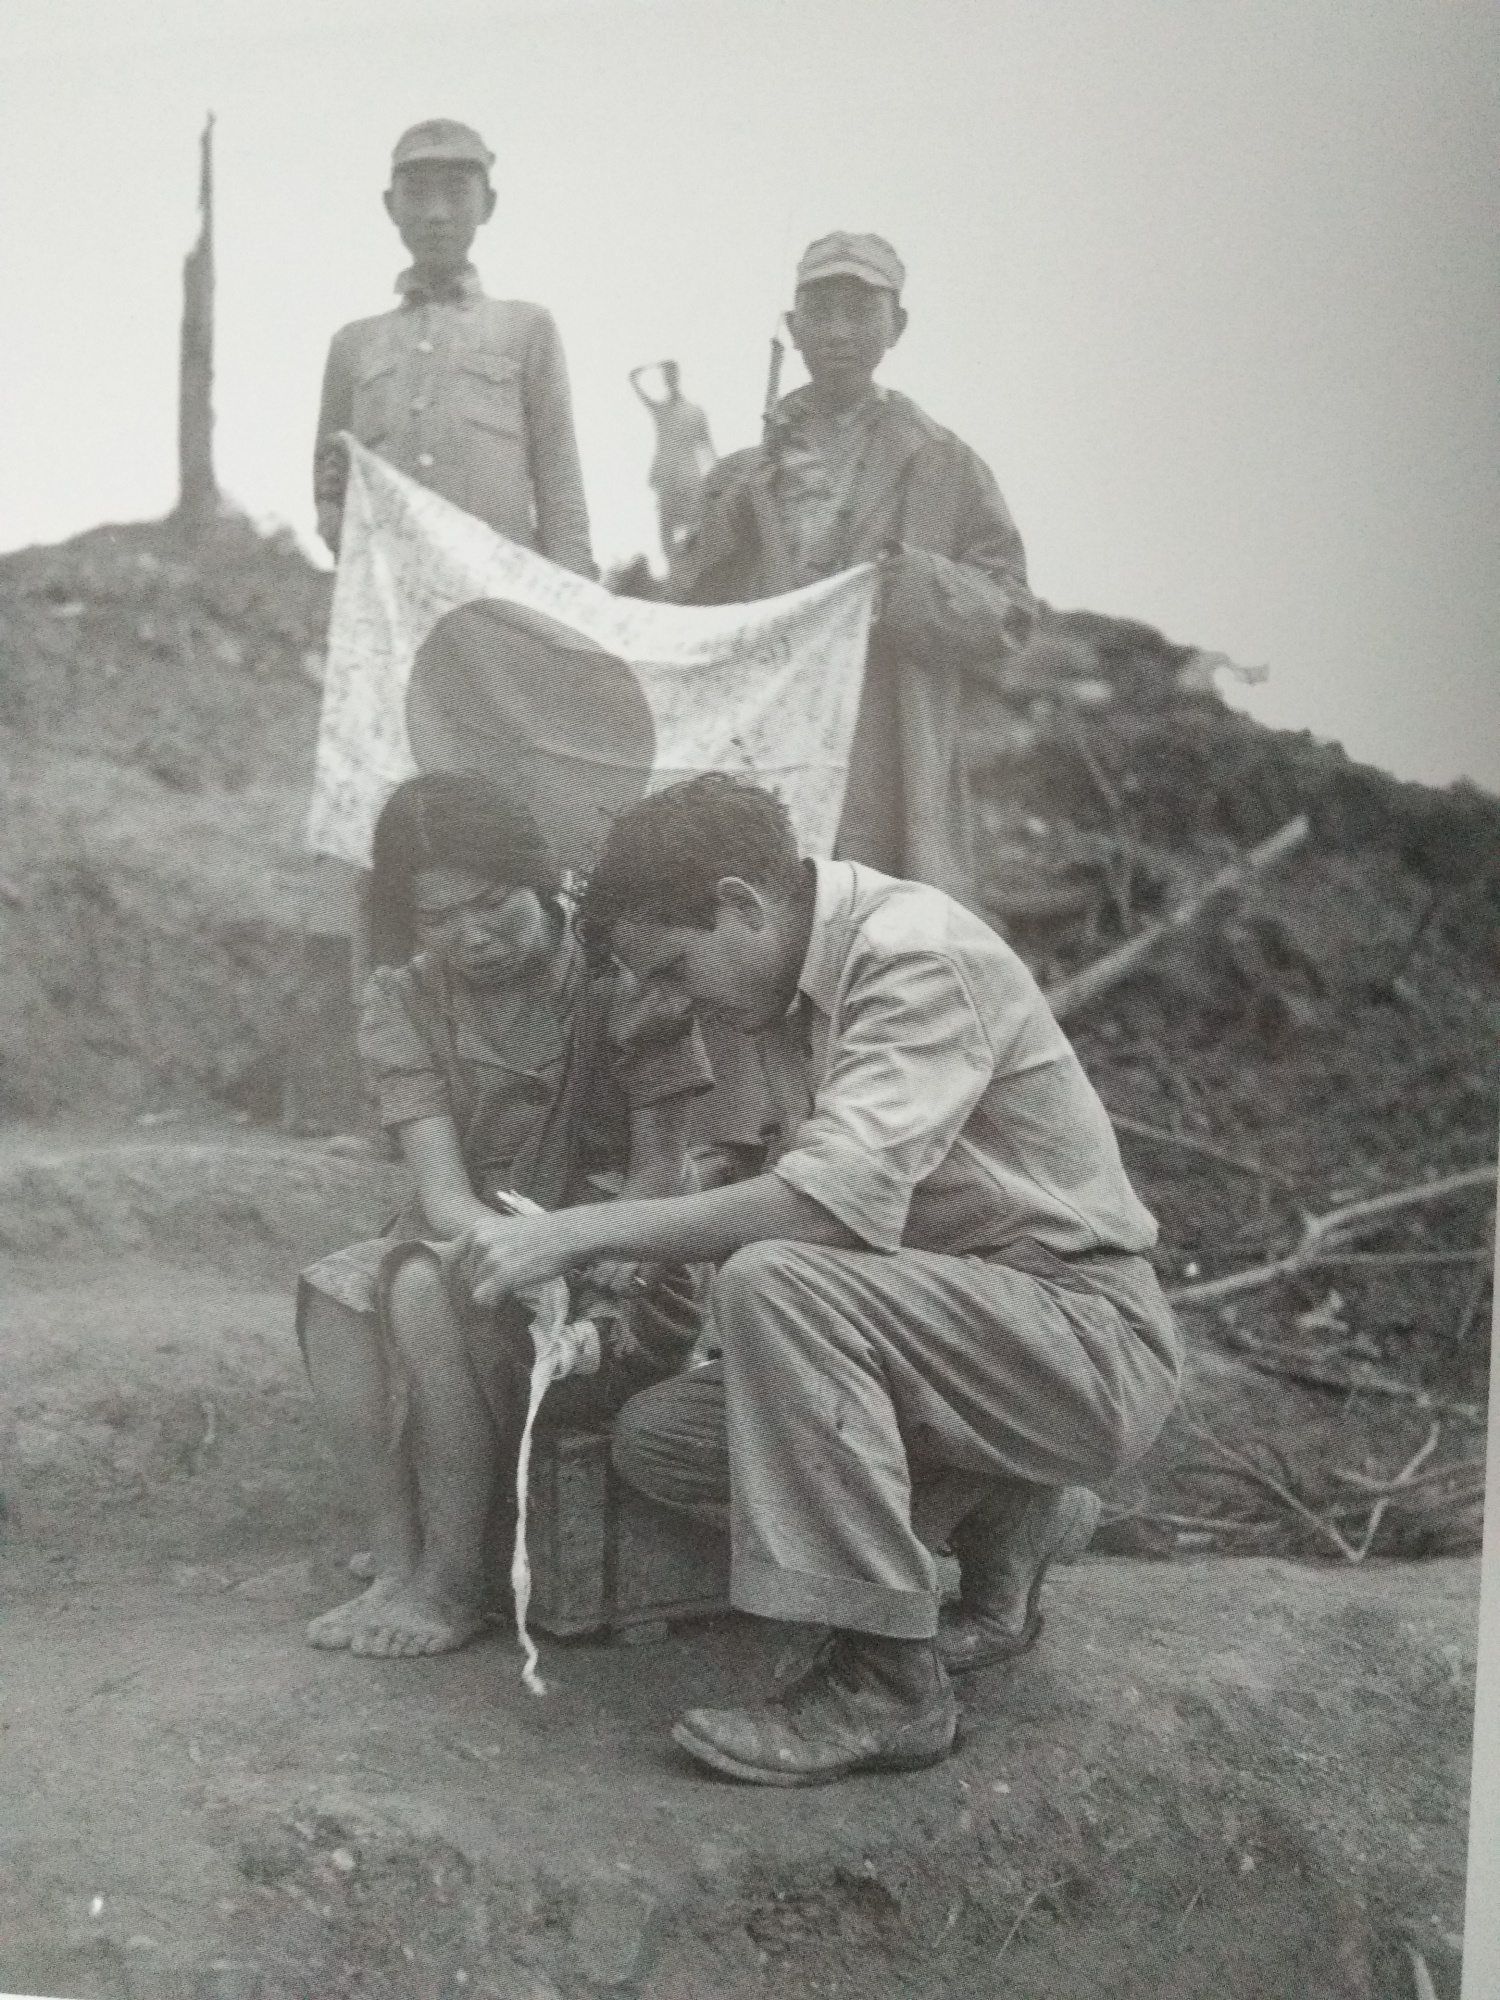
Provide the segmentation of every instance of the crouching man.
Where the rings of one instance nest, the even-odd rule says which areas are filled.
[[[1129,1186],[1106,1113],[1024,964],[985,924],[943,893],[848,862],[801,860],[783,806],[766,791],[713,775],[672,786],[616,820],[584,899],[585,926],[661,998],[759,1033],[781,1125],[759,1176],[684,1197],[584,1207],[477,1231],[459,1251],[478,1300],[488,1303],[568,1268],[611,1257],[719,1264],[709,1304],[723,1357],[627,1403],[616,1432],[616,1463],[642,1489],[672,1504],[730,1508],[733,1605],[748,1613],[833,1628],[811,1665],[759,1707],[686,1713],[673,1735],[696,1759],[746,1781],[789,1786],[934,1763],[950,1752],[956,1719],[948,1673],[1016,1655],[1035,1640],[1046,1564],[1091,1530],[1095,1503],[1087,1491],[1148,1448],[1175,1400],[1181,1357],[1176,1327],[1145,1256],[1156,1226]],[[942,1621],[932,1547],[947,1544],[959,1556],[962,1596]]]

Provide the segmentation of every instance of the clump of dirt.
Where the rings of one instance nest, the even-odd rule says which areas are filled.
[[[325,1006],[332,969],[318,940],[345,920],[335,884],[302,845],[300,831],[310,784],[330,583],[285,536],[262,537],[245,521],[226,518],[206,545],[190,549],[166,523],[100,528],[63,545],[0,557],[0,768],[3,772],[4,871],[0,878],[0,1007],[13,1028],[0,1061],[0,1107],[14,1116],[162,1111],[220,1100],[274,1122],[286,1096],[287,1055],[307,1010]]]
[[[0,723],[22,739],[145,772],[171,792],[239,791],[251,783],[297,783],[309,772],[332,578],[309,564],[288,533],[263,536],[245,520],[226,516],[208,542],[192,548],[168,522],[99,527],[56,547],[36,547],[0,557],[0,646],[7,668],[0,690]]]

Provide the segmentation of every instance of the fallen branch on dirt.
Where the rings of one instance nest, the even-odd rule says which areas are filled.
[[[1389,1484],[1386,1490],[1375,1501],[1370,1513],[1365,1532],[1356,1554],[1351,1555],[1351,1561],[1361,1561],[1368,1552],[1393,1497],[1416,1473],[1436,1449],[1441,1433],[1441,1425],[1435,1422],[1423,1444]]]
[[[1236,1331],[1225,1334],[1226,1342],[1256,1370],[1307,1386],[1345,1395],[1364,1393],[1414,1402],[1420,1409],[1461,1417],[1472,1422],[1484,1421],[1479,1405],[1442,1400],[1421,1387],[1381,1373],[1368,1366],[1338,1370],[1320,1364],[1319,1358],[1265,1346]]]
[[[1111,823],[1118,832],[1122,819],[1122,805],[1119,795],[1101,767],[1088,742],[1081,722],[1075,710],[1064,710],[1065,725],[1075,748],[1108,813]]]
[[[1219,872],[1201,891],[1187,899],[1167,916],[1150,925],[1108,953],[1047,991],[1045,998],[1059,1022],[1119,983],[1167,936],[1195,921],[1214,899],[1223,894],[1248,886],[1255,878],[1300,846],[1310,832],[1307,817],[1299,815],[1234,863]]]
[[[1482,1266],[1476,1272],[1454,1335],[1455,1347],[1463,1345],[1478,1313],[1486,1290],[1490,1282],[1491,1272],[1488,1267]]]
[[[1388,1497],[1397,1491],[1420,1497],[1448,1483],[1459,1482],[1478,1491],[1482,1490],[1486,1467],[1484,1458],[1459,1459],[1400,1480],[1379,1480],[1367,1474],[1336,1468],[1331,1473],[1335,1479],[1356,1487],[1371,1498]]]
[[[1285,1256],[1235,1274],[1167,1291],[1167,1297],[1173,1304],[1198,1304],[1259,1288],[1280,1278],[1323,1263],[1348,1261],[1340,1252],[1339,1242],[1367,1232],[1401,1209],[1432,1202],[1458,1192],[1496,1183],[1496,1166],[1486,1163],[1446,1177],[1347,1205],[1320,1216],[1307,1216],[1300,1242]]]
[[[1422,1954],[1408,1942],[1406,1949],[1412,1967],[1415,1995],[1415,2000],[1437,2000],[1436,1990]]]
[[[1174,1132],[1110,1111],[1110,1121],[1117,1131],[1206,1157],[1253,1177],[1281,1178],[1276,1172],[1257,1160],[1237,1154],[1212,1142],[1191,1135]]]
[[[1356,1541],[1349,1539],[1338,1525],[1338,1517],[1348,1514],[1348,1508],[1337,1508],[1321,1514],[1299,1497],[1284,1480],[1275,1477],[1252,1459],[1225,1443],[1200,1417],[1188,1412],[1185,1420],[1190,1431],[1208,1445],[1219,1461],[1276,1499],[1319,1538],[1331,1544],[1349,1563],[1358,1565],[1366,1558],[1387,1512],[1437,1447],[1442,1425],[1434,1423],[1426,1440],[1372,1501],[1362,1536]],[[1362,1499],[1356,1511],[1363,1513],[1365,1504]]]
[[[1061,1878],[1038,1888],[1028,1895],[1010,1930],[996,1955],[997,1959],[1003,1956],[1019,1932],[1025,1920],[1037,1903],[1045,1898],[1050,1899],[1056,1891],[1065,1886],[1066,1878]]]
[[[1481,1263],[1487,1271],[1492,1257],[1491,1248],[1485,1246],[1471,1249],[1450,1251],[1362,1252],[1324,1252],[1309,1261],[1312,1266],[1398,1267],[1415,1265],[1446,1266]]]

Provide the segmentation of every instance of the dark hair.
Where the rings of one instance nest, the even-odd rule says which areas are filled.
[[[614,925],[623,918],[710,929],[718,910],[717,883],[726,876],[737,876],[757,887],[796,899],[806,893],[805,877],[787,808],[773,793],[723,773],[712,773],[672,785],[624,810],[614,821],[580,903],[579,928],[593,955],[607,950]]]
[[[533,889],[542,899],[556,898],[562,885],[557,866],[531,812],[479,771],[428,771],[402,783],[387,799],[374,829],[370,899],[372,953],[376,963],[406,963],[417,947],[413,878],[423,869],[441,867],[467,869],[491,882]]]

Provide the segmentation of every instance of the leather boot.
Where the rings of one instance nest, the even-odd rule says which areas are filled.
[[[780,1786],[804,1786],[830,1782],[859,1771],[914,1769],[940,1762],[952,1749],[956,1720],[954,1696],[932,1640],[902,1640],[834,1630],[806,1667],[762,1706],[740,1711],[689,1710],[673,1729],[674,1740],[698,1760],[742,1781]]]
[[[937,1643],[942,1663],[952,1674],[1019,1657],[1034,1644],[1044,1624],[1039,1601],[1049,1563],[1075,1560],[1085,1550],[1098,1522],[1101,1504],[1095,1494],[1083,1487],[1048,1488],[998,1481],[995,1491],[956,1526],[949,1540],[960,1567],[960,1599],[956,1606],[944,1607]]]

